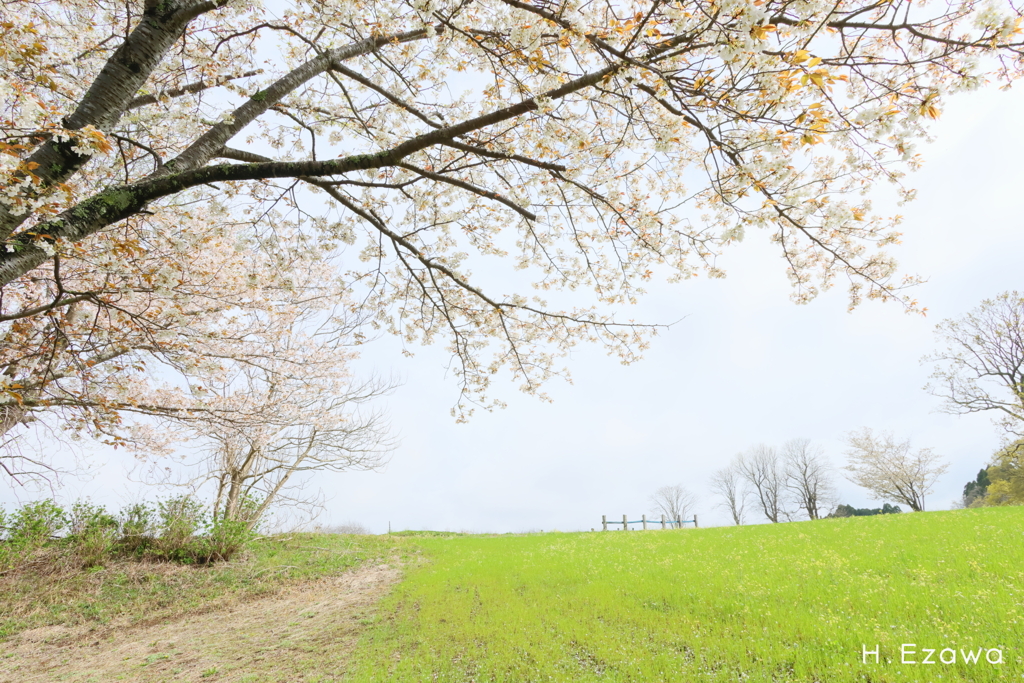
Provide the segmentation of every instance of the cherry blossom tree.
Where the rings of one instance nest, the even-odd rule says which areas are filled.
[[[215,372],[205,373],[203,410],[163,418],[161,427],[178,431],[179,439],[202,446],[197,475],[187,482],[193,489],[212,481],[215,489],[213,512],[216,518],[256,524],[269,509],[283,505],[309,512],[322,493],[307,491],[310,473],[377,469],[385,464],[390,446],[387,425],[380,413],[365,406],[391,389],[390,383],[380,380],[356,381],[348,370],[351,350],[328,346],[293,329],[288,333],[261,336],[263,351],[259,358],[236,359],[216,367]]]
[[[346,292],[319,257],[311,259],[292,241],[269,257],[265,250],[238,248],[259,237],[246,230],[235,230],[213,223],[167,243],[155,239],[132,260],[133,269],[110,265],[87,272],[70,272],[60,280],[79,299],[38,319],[12,321],[5,337],[7,393],[0,406],[8,423],[2,425],[10,442],[0,457],[0,463],[16,480],[42,477],[55,464],[38,452],[26,451],[17,440],[29,428],[45,427],[55,433],[89,433],[115,446],[131,446],[141,455],[167,453],[174,441],[173,432],[131,417],[170,418],[185,422],[203,420],[220,423],[235,420],[227,407],[207,405],[208,384],[239,364],[270,370],[271,349],[290,340],[300,325],[321,326],[316,352],[325,353],[341,368],[353,355],[343,349],[359,340],[353,329],[358,318],[345,303]],[[295,366],[315,357],[308,348],[303,358],[290,360],[293,375]],[[287,236],[287,225],[275,223],[277,237]]]
[[[941,462],[941,457],[929,448],[912,450],[910,440],[899,441],[890,433],[875,434],[867,427],[851,433],[845,438],[849,447],[847,452],[848,464],[844,468],[850,481],[866,489],[878,499],[885,499],[908,505],[914,511],[923,511],[925,507],[925,498],[941,475],[947,471],[949,464]]]
[[[158,362],[184,368],[210,357],[202,344],[246,337],[236,326],[304,300],[292,282],[303,268],[322,274],[317,295],[358,302],[376,326],[413,343],[444,343],[455,358],[465,403],[495,404],[486,391],[495,372],[506,366],[530,393],[563,370],[558,360],[577,342],[600,342],[626,362],[636,359],[654,328],[614,317],[654,277],[720,276],[715,254],[750,229],[767,230],[786,262],[796,301],[804,302],[846,278],[852,307],[865,296],[912,303],[885,247],[897,241],[896,220],[874,214],[868,192],[882,180],[910,198],[901,178],[920,162],[914,148],[950,93],[976,88],[993,78],[1008,85],[1021,74],[1021,13],[1008,2],[701,0],[689,3],[637,0],[600,4],[542,0],[117,0],[11,0],[0,6],[0,365],[4,398],[0,428],[9,431],[44,413],[117,442],[124,413],[183,409],[150,403]],[[502,265],[530,282],[504,290],[473,271]],[[542,295],[549,289],[566,304],[551,304]]]

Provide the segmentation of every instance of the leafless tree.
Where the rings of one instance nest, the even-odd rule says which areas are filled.
[[[681,485],[674,485],[660,487],[650,498],[656,514],[662,514],[674,522],[681,522],[690,518],[694,510],[697,498],[694,494]],[[680,525],[676,523],[672,523],[673,528]]]
[[[886,499],[905,504],[915,511],[924,511],[924,499],[940,476],[948,469],[948,464],[940,462],[940,457],[927,447],[912,452],[910,440],[897,441],[891,432],[875,435],[868,427],[847,435],[848,451],[847,479],[868,490],[879,500]]]
[[[710,487],[711,491],[723,500],[719,505],[728,509],[735,525],[743,524],[747,497],[747,493],[743,485],[743,479],[734,462],[728,466],[716,471],[711,478]]]
[[[1012,290],[985,301],[960,319],[943,321],[936,328],[936,334],[946,345],[945,349],[924,359],[937,362],[928,388],[932,393],[946,399],[945,409],[950,413],[959,414],[992,411],[1001,417],[1001,423],[1015,438],[1024,437],[1024,294]]]
[[[788,441],[783,447],[783,458],[785,470],[785,485],[797,505],[812,520],[819,519],[835,502],[835,493],[833,483],[832,468],[820,447],[813,446],[808,439],[799,438]]]
[[[748,486],[755,505],[772,523],[789,520],[789,514],[786,509],[785,500],[787,492],[785,466],[778,452],[773,448],[760,444],[741,454],[734,461],[738,474]]]

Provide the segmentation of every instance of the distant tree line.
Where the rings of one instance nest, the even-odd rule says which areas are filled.
[[[988,488],[991,482],[988,473],[988,468],[983,468],[979,472],[975,480],[969,481],[965,486],[963,492],[963,507],[974,507],[983,505],[987,495]]]
[[[968,482],[964,486],[962,499],[957,502],[959,507],[969,508],[993,506],[1020,505],[1024,504],[1024,439],[1019,439],[1002,448],[994,454],[991,463],[986,467],[980,470],[975,479]]]
[[[779,449],[761,444],[735,456],[727,466],[713,473],[708,488],[737,526],[755,515],[773,523],[795,520],[899,513],[903,504],[911,511],[924,511],[926,496],[949,467],[931,448],[912,448],[909,440],[865,428],[848,434],[844,477],[884,503],[881,508],[857,508],[836,502],[834,482],[836,471],[822,450],[805,439],[792,439]],[[973,480],[967,482],[956,507],[1024,505],[1024,294],[1010,290],[984,302],[958,319],[947,319],[935,327],[942,349],[924,358],[936,363],[927,390],[945,400],[944,409],[953,414],[990,412],[1005,431],[1005,443]],[[691,507],[695,498],[687,493]]]
[[[924,510],[924,499],[948,466],[929,448],[912,448],[909,440],[897,439],[892,433],[880,433],[864,428],[847,435],[846,465],[842,469],[846,478],[869,492],[874,499],[890,501],[879,508],[860,508],[838,503],[835,485],[837,471],[822,449],[807,439],[792,439],[779,448],[760,444],[736,455],[730,464],[712,474],[709,488],[718,500],[718,505],[729,513],[733,523],[739,525],[756,516],[773,523],[798,520],[900,513],[902,504],[914,511]]]
[[[828,515],[829,518],[838,518],[858,516],[871,516],[885,514],[895,514],[903,512],[899,507],[886,503],[880,508],[854,508],[853,506],[842,504],[838,505],[833,512]]]

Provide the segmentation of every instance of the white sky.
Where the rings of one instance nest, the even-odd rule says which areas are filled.
[[[1021,214],[1024,89],[1009,92],[985,90],[952,98],[934,129],[936,142],[921,149],[927,166],[907,180],[920,191],[916,202],[897,210],[875,201],[880,213],[903,213],[904,242],[894,251],[904,271],[929,278],[915,293],[928,316],[909,315],[895,305],[868,301],[850,315],[842,285],[807,306],[792,305],[783,262],[763,234],[752,233],[718,261],[729,273],[727,280],[698,279],[679,285],[651,285],[644,304],[622,316],[652,322],[683,321],[657,337],[644,360],[626,368],[596,348],[580,349],[569,361],[575,384],[553,383],[548,388],[553,404],[519,394],[511,384],[496,384],[495,394],[509,403],[505,411],[478,414],[469,424],[457,425],[448,412],[459,396],[455,379],[445,371],[448,356],[438,349],[420,349],[412,359],[402,357],[398,341],[385,337],[365,347],[361,368],[398,375],[405,382],[388,401],[388,412],[401,442],[384,472],[317,475],[329,499],[320,523],[358,522],[375,532],[415,528],[479,531],[572,530],[599,528],[601,516],[636,518],[653,510],[648,497],[660,486],[681,483],[698,495],[701,526],[729,522],[706,488],[708,476],[737,453],[761,442],[776,446],[793,437],[806,437],[821,445],[836,466],[843,464],[843,434],[863,426],[892,431],[943,454],[952,464],[927,501],[929,509],[945,509],[1000,445],[1000,434],[987,415],[953,416],[937,412],[941,401],[922,390],[931,369],[919,360],[936,346],[932,328],[942,319],[959,316],[1000,291],[1024,288],[1019,262],[1024,251],[1024,219]],[[65,481],[62,498],[89,497],[115,508],[144,494],[124,474],[133,461],[120,453],[97,450],[91,479]],[[858,507],[879,506],[865,491],[839,479],[840,500]],[[0,486],[0,504],[36,496]]]

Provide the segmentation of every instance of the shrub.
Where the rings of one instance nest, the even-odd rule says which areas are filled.
[[[112,555],[119,537],[119,522],[115,517],[109,514],[103,506],[94,505],[88,502],[78,501],[72,505],[68,517],[69,535],[65,542],[74,550],[81,567],[86,568],[102,565]]]
[[[22,506],[12,517],[7,534],[7,542],[17,547],[34,549],[40,547],[66,529],[68,525],[68,517],[64,510],[52,500],[44,500]]]
[[[23,566],[30,561],[64,567],[87,568],[101,566],[114,559],[120,558],[200,564],[231,560],[255,535],[258,500],[246,498],[234,519],[211,518],[203,504],[189,495],[160,500],[156,506],[139,503],[126,507],[115,517],[103,507],[86,501],[74,502],[68,511],[50,500],[27,504],[10,514],[0,509],[0,572]]]
[[[157,508],[157,538],[154,539],[152,551],[158,559],[167,559],[187,563],[195,563],[198,548],[196,539],[200,530],[208,525],[208,517],[203,505],[191,496],[178,496],[159,501]]]
[[[10,515],[4,515],[4,541],[0,550],[0,571],[5,571],[12,567],[22,564],[67,527],[68,520],[64,510],[50,499],[25,505]]]
[[[253,538],[255,534],[249,523],[243,520],[221,519],[211,524],[208,533],[201,537],[202,544],[197,548],[198,554],[196,560],[206,563],[229,560],[241,550]]]
[[[118,541],[119,550],[128,555],[139,557],[151,548],[154,533],[153,508],[143,503],[137,503],[124,508],[119,515],[118,520],[120,527],[120,537]]]

